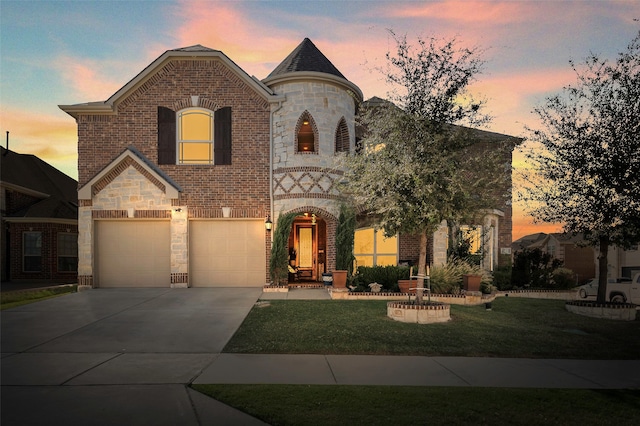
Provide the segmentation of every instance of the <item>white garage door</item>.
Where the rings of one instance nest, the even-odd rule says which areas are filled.
[[[193,287],[262,287],[266,281],[265,231],[263,220],[208,220],[206,221],[191,221],[189,227],[189,236],[190,282]]]
[[[132,220],[128,221],[96,221],[94,230],[96,249],[97,281],[98,287],[170,287],[170,223],[166,221],[145,221]]]

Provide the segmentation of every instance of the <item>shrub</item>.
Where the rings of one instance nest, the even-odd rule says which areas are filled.
[[[513,288],[512,277],[512,269],[511,265],[497,267],[494,271],[493,276],[493,285],[499,290],[510,290]]]
[[[430,276],[432,293],[437,294],[459,294],[462,289],[463,283],[463,275],[467,274],[480,275],[482,278],[481,283],[487,290],[492,281],[490,274],[478,265],[472,265],[462,259],[451,258],[446,265],[438,266],[431,268]]]
[[[354,284],[357,288],[356,291],[369,291],[368,284],[376,282],[380,284],[389,291],[399,291],[397,281],[401,279],[409,279],[410,268],[405,266],[361,266],[357,268],[357,274],[355,275]]]
[[[551,287],[552,272],[561,266],[562,262],[554,258],[551,254],[542,252],[538,247],[533,249],[524,249],[515,253],[512,274],[513,282],[520,286],[529,286],[535,288],[546,288]]]
[[[565,268],[558,268],[553,271],[552,282],[553,288],[558,289],[569,289],[575,286],[574,278],[574,274],[572,270]]]

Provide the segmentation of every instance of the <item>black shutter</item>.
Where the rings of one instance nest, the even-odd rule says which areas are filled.
[[[158,106],[158,164],[176,164],[176,113],[169,108]]]
[[[232,134],[231,129],[232,122],[231,118],[231,107],[224,107],[215,111],[214,122],[214,164],[219,165],[219,164],[226,165],[232,164],[231,163]]]

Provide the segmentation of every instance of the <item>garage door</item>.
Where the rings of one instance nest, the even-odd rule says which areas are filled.
[[[191,221],[189,227],[189,236],[190,282],[193,287],[260,287],[264,285],[266,280],[265,232],[263,220],[216,220],[214,221]]]
[[[96,221],[95,228],[97,279],[98,287],[170,287],[170,223],[166,221],[132,221]]]

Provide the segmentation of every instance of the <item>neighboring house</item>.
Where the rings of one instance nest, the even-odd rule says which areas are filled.
[[[581,234],[576,235],[572,235],[564,233],[538,233],[523,237],[516,241],[514,241],[512,245],[514,253],[524,249],[533,249],[537,248],[546,253],[563,262],[563,267],[573,271],[576,282],[580,283],[594,277],[596,272],[596,262],[594,260],[594,251],[593,247],[584,245],[584,239]]]
[[[610,246],[608,253],[608,278],[633,278],[636,273],[640,273],[640,242],[632,246],[629,250],[625,250],[617,246]],[[597,257],[600,251],[596,249],[594,255],[594,261],[596,265],[596,273],[598,270],[598,264]]]
[[[77,217],[78,211],[78,182],[33,155],[21,154],[0,147],[0,198],[1,232],[0,252],[2,276],[1,282],[25,280],[45,280],[59,282],[76,282],[78,257],[77,251],[78,225]]]
[[[78,127],[79,186],[79,285],[91,287],[153,286],[160,287],[262,286],[269,281],[271,234],[264,223],[286,212],[298,212],[289,241],[289,254],[302,279],[317,280],[335,268],[335,234],[341,194],[336,187],[343,174],[334,162],[336,153],[356,152],[355,121],[357,104],[363,100],[361,89],[345,78],[308,38],[304,40],[262,82],[248,75],[222,52],[198,45],[165,52],[107,100],[59,107],[76,119]],[[370,237],[371,246],[363,245],[359,256],[370,256],[370,264],[396,264],[402,259],[418,261],[418,239],[411,236],[385,240],[372,227],[361,226],[356,236],[357,242]],[[480,220],[491,234],[490,258],[498,259],[499,249],[508,249],[511,241],[511,207],[499,206]],[[433,260],[446,260],[446,237],[434,236]],[[479,136],[507,138],[503,135],[479,132]]]

